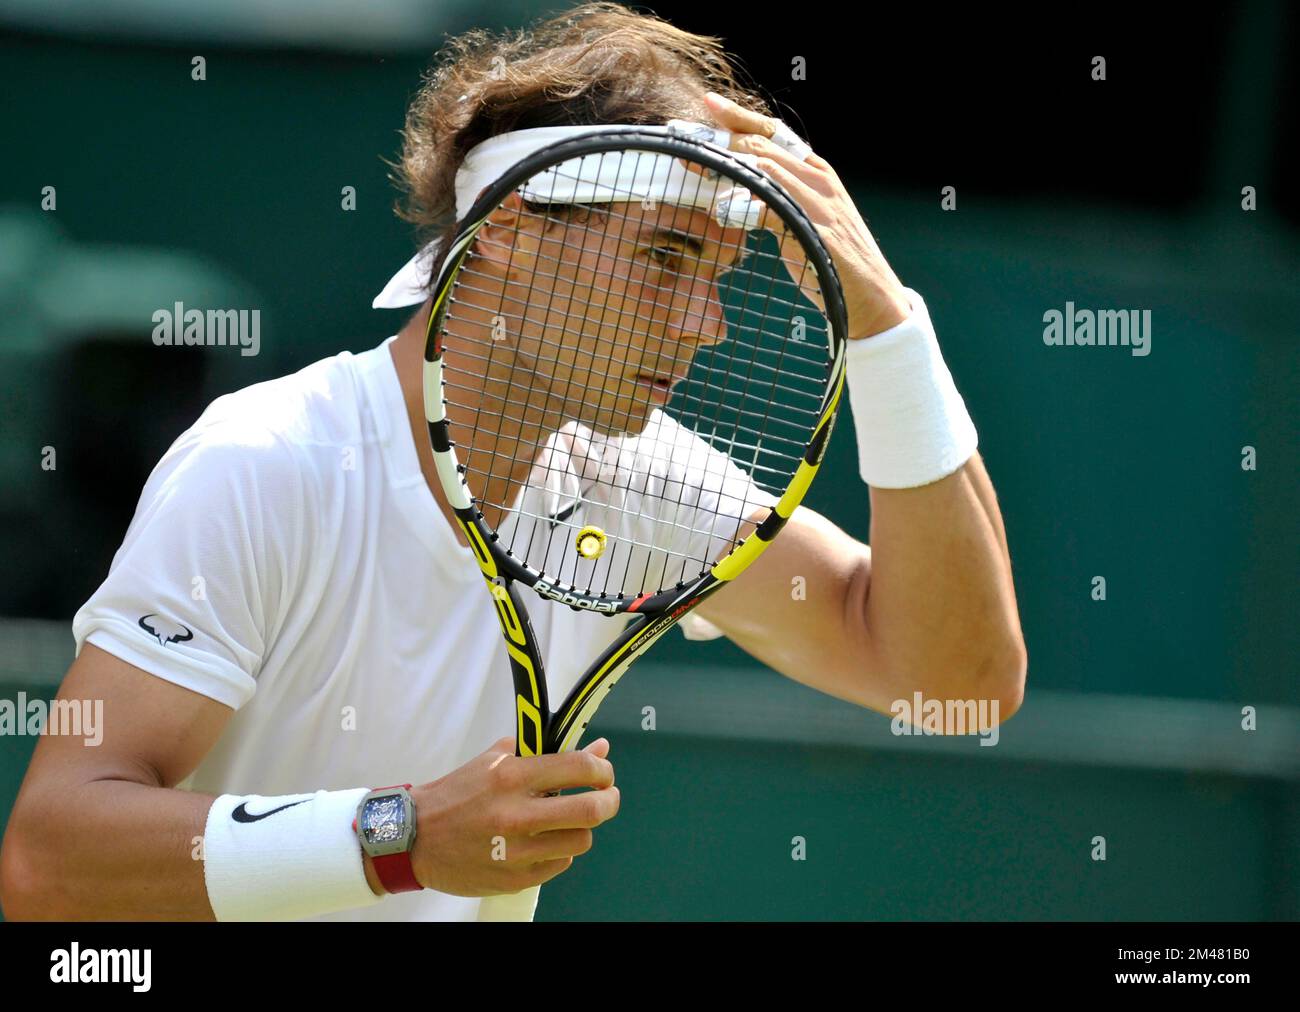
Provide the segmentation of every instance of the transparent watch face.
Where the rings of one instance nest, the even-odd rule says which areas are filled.
[[[395,842],[401,838],[404,827],[404,804],[401,796],[392,796],[369,801],[364,808],[361,825],[367,842],[374,844]]]

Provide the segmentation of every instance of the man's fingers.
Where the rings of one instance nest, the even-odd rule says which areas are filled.
[[[574,859],[570,858],[529,864],[504,872],[504,882],[498,889],[486,895],[494,895],[515,893],[534,886],[542,885],[568,870],[572,865]]]
[[[601,737],[584,746],[582,750],[597,755],[602,758],[608,757],[611,745],[608,739]]]
[[[517,759],[512,774],[521,776],[525,787],[530,793],[543,794],[561,790],[586,787],[600,789],[611,787],[615,781],[612,763],[594,751],[578,751]]]
[[[809,192],[814,192],[824,197],[833,194],[833,184],[824,171],[812,165],[810,161],[800,157],[759,134],[746,134],[732,137],[731,149],[740,153],[756,155],[761,159],[780,165],[784,170],[796,177],[809,188]]]
[[[531,834],[542,834],[559,830],[591,830],[612,818],[618,813],[621,803],[621,794],[618,788],[612,786],[604,789],[536,799],[529,808],[527,818]]]
[[[794,160],[801,162],[813,156],[812,149],[802,137],[781,119],[748,109],[710,91],[706,97],[706,103],[721,125],[736,134],[759,136],[772,142],[774,146],[789,153]]]
[[[769,136],[774,132],[775,126],[771,118],[761,113],[747,109],[724,97],[712,92],[707,92],[705,99],[711,110],[718,118],[721,125],[730,130]]]
[[[765,155],[759,158],[757,167],[785,188],[814,223],[820,225],[822,197],[795,173],[774,159]]]
[[[541,833],[515,841],[509,855],[518,866],[532,865],[541,862],[560,861],[577,857],[590,851],[594,843],[594,835],[590,829],[567,829]]]
[[[532,800],[521,818],[515,821],[506,843],[506,858],[513,864],[534,862],[572,856],[590,849],[593,830],[616,815],[622,801],[617,787],[608,789]]]

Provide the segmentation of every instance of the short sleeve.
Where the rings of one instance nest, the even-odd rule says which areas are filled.
[[[73,618],[77,654],[87,642],[153,674],[237,709],[252,697],[272,628],[300,551],[304,483],[292,447],[265,434],[231,431],[232,426],[220,425],[187,431],[168,451],[148,479],[123,542],[115,556],[106,579]]]
[[[704,440],[683,428],[680,437],[689,443],[674,459],[685,462],[685,474],[680,478],[688,487],[699,490],[694,507],[696,512],[686,550],[689,557],[706,562],[712,561],[729,547],[743,522],[757,511],[774,506],[778,498],[762,488],[726,454],[712,447]],[[689,640],[708,640],[723,637],[724,631],[697,614],[688,614],[678,623],[683,635]]]
[[[689,534],[685,551],[689,557],[707,564],[727,549],[746,520],[756,512],[774,506],[778,498],[756,484],[749,474],[733,462],[728,455],[715,449],[694,435],[689,435],[695,444],[684,458],[687,462],[686,472],[680,479],[687,487],[699,491],[693,497],[694,515],[689,524]]]
[[[701,616],[693,612],[686,615],[679,621],[678,626],[686,639],[696,641],[703,641],[721,638],[725,635],[722,629]]]

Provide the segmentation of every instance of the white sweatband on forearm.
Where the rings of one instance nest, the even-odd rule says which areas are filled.
[[[975,452],[978,442],[977,432],[945,363],[923,299],[914,290],[905,289],[913,310],[909,319],[875,336],[846,341],[846,382],[858,441],[860,475],[869,486],[885,489],[911,488],[933,483],[957,471]]]
[[[381,899],[368,886],[360,844],[352,827],[358,805],[369,790],[362,788],[276,797],[222,795],[210,806],[203,841],[204,867],[208,898],[218,921],[293,920],[371,905]]]

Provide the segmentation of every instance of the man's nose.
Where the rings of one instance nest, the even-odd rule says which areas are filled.
[[[726,324],[724,308],[718,296],[716,282],[706,278],[699,278],[690,282],[685,293],[678,291],[682,304],[674,314],[674,330],[678,339],[695,341],[700,344],[713,345],[723,340],[726,335]]]

